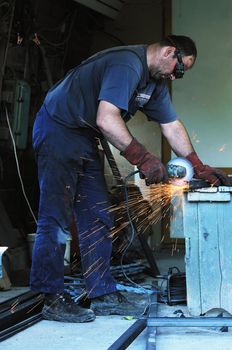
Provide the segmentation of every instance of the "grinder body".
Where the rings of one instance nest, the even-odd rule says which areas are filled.
[[[169,178],[173,180],[178,179],[182,179],[180,180],[184,181],[188,182],[192,180],[194,173],[193,167],[190,161],[183,157],[177,157],[172,159],[167,163],[166,167]]]

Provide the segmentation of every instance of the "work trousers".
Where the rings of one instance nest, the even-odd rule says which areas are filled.
[[[37,232],[33,252],[31,274],[31,289],[45,293],[62,293],[64,288],[64,256],[67,239],[70,235],[70,228],[74,217],[77,227],[81,258],[82,269],[85,280],[87,293],[92,298],[116,291],[116,283],[110,272],[110,260],[112,248],[112,244],[109,231],[113,224],[113,217],[108,211],[110,204],[101,162],[99,156],[96,140],[93,136],[91,129],[73,129],[60,124],[52,119],[43,105],[37,115],[33,130],[33,144],[38,166],[38,175],[40,190],[40,200],[38,217]]]

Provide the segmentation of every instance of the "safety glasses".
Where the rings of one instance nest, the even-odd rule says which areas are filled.
[[[174,57],[177,58],[177,62],[175,66],[172,74],[174,75],[176,79],[178,79],[183,78],[185,71],[184,62],[183,64],[182,57],[179,50],[176,50],[174,53]]]
[[[177,58],[177,62],[175,66],[172,74],[174,75],[176,79],[178,79],[183,78],[185,71],[185,69],[184,64],[182,60],[182,56],[180,52],[180,50],[172,39],[168,36],[166,38],[176,49],[174,53],[174,54],[173,58]]]

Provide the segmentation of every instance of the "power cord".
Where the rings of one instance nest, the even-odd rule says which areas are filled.
[[[10,123],[9,118],[8,111],[6,105],[4,105],[5,109],[6,117],[7,122],[10,134],[13,146],[13,148],[16,164],[18,174],[22,190],[23,194],[24,197],[28,206],[30,212],[36,224],[37,224],[37,220],[31,207],[28,199],[26,194],[23,182],[19,165],[19,163],[18,159],[16,146],[13,134]]]
[[[120,263],[122,271],[122,272],[125,278],[132,284],[146,292],[149,290],[141,286],[128,277],[124,270],[123,265],[123,260],[125,256],[126,253],[132,244],[135,237],[135,230],[132,218],[131,217],[129,206],[128,190],[127,189],[128,180],[134,176],[135,174],[139,173],[139,170],[137,170],[132,172],[124,178],[124,191],[126,207],[127,216],[130,224],[131,230],[131,236],[128,244],[124,250],[121,256]]]

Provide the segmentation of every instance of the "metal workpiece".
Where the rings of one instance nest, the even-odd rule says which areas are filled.
[[[196,191],[194,192],[188,192],[187,194],[187,198],[188,202],[228,202],[232,199],[231,198],[230,192],[205,192],[207,191],[203,192]]]
[[[158,309],[157,300],[157,291],[154,292],[154,293],[150,295],[150,302],[148,311],[148,315],[141,318],[136,321],[107,349],[110,350],[123,350],[127,348],[137,337],[147,326],[147,342],[146,349],[149,350],[155,350],[156,348],[156,325],[153,324],[148,327],[148,321],[149,317],[153,318],[157,316],[157,307]]]
[[[179,318],[175,317],[159,317],[155,318],[148,318],[147,322],[147,326],[150,327],[179,327],[177,328],[184,327],[226,327],[224,326],[231,327],[232,325],[232,317],[182,317]]]
[[[44,298],[40,293],[34,292],[29,291],[19,296],[9,299],[4,302],[0,303],[0,342],[8,338],[24,329],[29,327],[42,319],[41,311],[43,306]]]
[[[215,187],[213,186],[208,182],[204,180],[198,179],[191,179],[193,180],[189,181],[189,187],[188,191],[193,191],[210,193],[215,192],[232,192],[232,186],[221,186]]]
[[[134,322],[131,327],[129,327],[107,350],[123,350],[127,348],[137,337],[142,331],[146,328],[147,322],[146,318],[141,318]]]
[[[156,348],[156,341],[157,331],[156,326],[154,323],[153,325],[149,324],[148,320],[151,319],[153,319],[157,317],[158,308],[157,299],[157,293],[155,293],[150,296],[151,300],[150,307],[149,305],[147,324],[147,339],[146,350],[155,350]]]
[[[219,186],[218,189],[219,192],[232,192],[232,186]]]
[[[0,342],[7,339],[16,334],[24,330],[41,321],[42,319],[42,313],[38,313],[22,321],[16,323],[0,332]]]
[[[158,305],[156,301],[156,296],[154,293],[154,298],[151,302],[149,314],[148,314],[147,318],[143,318],[139,319],[120,336],[107,350],[125,350],[136,338],[146,327],[147,329],[147,337],[146,350],[156,350],[157,327],[170,327],[174,328],[199,327],[232,327],[232,317],[206,317],[202,316],[198,317],[157,317],[157,311]]]
[[[197,189],[208,188],[213,188],[210,183],[205,181],[206,180],[196,179],[191,179],[193,180],[189,181],[189,191],[193,191]]]

